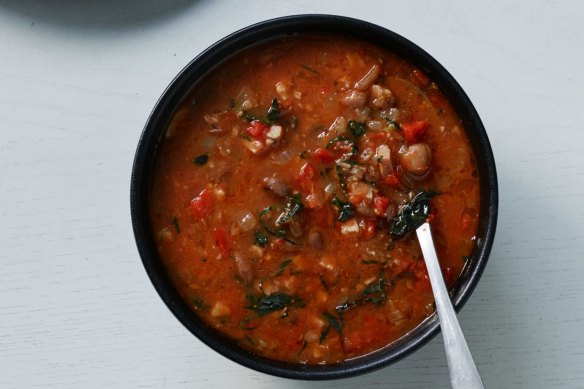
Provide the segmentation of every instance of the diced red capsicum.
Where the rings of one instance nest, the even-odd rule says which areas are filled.
[[[223,256],[227,256],[229,253],[231,247],[231,243],[229,235],[225,229],[221,227],[216,227],[214,230],[214,238],[215,244],[219,249]]]
[[[324,164],[328,164],[334,162],[335,158],[332,153],[328,150],[321,148],[319,148],[314,151],[314,158],[318,161]]]
[[[366,219],[365,221],[363,231],[362,229],[364,239],[370,239],[374,237],[376,235],[377,231],[377,224],[375,220],[371,219]]]
[[[189,206],[189,210],[192,216],[199,218],[204,218],[208,216],[212,208],[213,204],[213,195],[210,190],[204,189],[199,195],[192,200]]]
[[[375,215],[380,216],[384,216],[388,207],[390,203],[390,199],[386,197],[382,196],[375,196],[373,199],[373,206]]]
[[[428,128],[428,123],[425,121],[415,121],[417,122],[405,123],[400,125],[404,138],[408,144],[412,144],[417,143],[427,130]]]
[[[269,132],[269,127],[263,123],[258,120],[255,120],[250,123],[250,125],[246,130],[249,134],[256,138],[264,140],[266,137],[267,132]]]
[[[384,183],[390,186],[396,186],[400,185],[400,180],[398,176],[394,173],[390,174],[384,179]]]
[[[298,177],[299,184],[301,188],[304,193],[309,194],[313,192],[314,186],[313,180],[315,173],[314,169],[310,163],[306,163],[301,166]]]

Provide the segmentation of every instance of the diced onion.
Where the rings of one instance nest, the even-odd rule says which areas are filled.
[[[327,199],[331,197],[336,191],[336,184],[332,182],[331,182],[327,184],[324,189],[325,196]]]
[[[257,225],[257,221],[253,214],[247,211],[241,210],[240,210],[235,214],[237,224],[238,224],[241,229],[246,232],[253,230],[256,226]]]
[[[275,140],[276,139],[280,138],[282,134],[282,127],[280,126],[274,125],[270,127],[270,129],[266,135],[267,137]]]
[[[215,303],[211,310],[211,316],[214,317],[218,317],[225,316],[229,315],[231,311],[230,311],[229,307],[221,302],[216,302],[218,303]]]
[[[242,140],[243,145],[250,151],[254,154],[258,154],[264,150],[264,145],[259,141],[252,141]]]
[[[380,72],[380,68],[378,64],[374,64],[369,70],[360,80],[355,83],[354,88],[357,90],[364,90],[368,89],[379,76]]]
[[[285,150],[275,156],[273,160],[273,163],[279,166],[281,166],[285,164],[291,160],[293,158],[294,154],[289,150]]]
[[[354,233],[359,233],[359,227],[357,222],[354,218],[346,222],[340,224],[341,226],[341,233],[345,235],[356,234]]]
[[[329,132],[334,133],[337,135],[344,134],[347,130],[347,121],[345,117],[343,116],[338,116],[333,122],[329,128]]]

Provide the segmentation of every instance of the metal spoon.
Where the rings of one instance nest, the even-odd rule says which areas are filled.
[[[443,337],[452,388],[455,389],[483,389],[484,387],[477,369],[464,337],[448,294],[444,281],[433,242],[429,223],[427,222],[416,229],[416,231],[425,261],[434,296]]]

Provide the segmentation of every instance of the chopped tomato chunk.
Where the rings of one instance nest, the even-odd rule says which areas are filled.
[[[404,138],[408,144],[412,144],[417,143],[427,130],[428,128],[428,123],[425,121],[418,121],[414,122],[401,124],[401,128]]]
[[[222,255],[224,256],[228,255],[229,251],[231,247],[231,243],[229,235],[225,229],[221,227],[216,227],[214,230],[214,238],[215,244],[219,249]]]
[[[306,163],[301,167],[299,176],[301,180],[311,180],[314,176],[315,171],[311,164],[310,163]]]
[[[427,217],[427,222],[432,222],[436,217],[437,212],[435,208],[432,208],[430,212]]]
[[[314,185],[313,180],[315,173],[314,169],[310,163],[305,163],[300,169],[298,177],[299,184],[301,188],[304,193],[308,194],[312,193],[314,189]]]
[[[192,215],[197,218],[204,218],[208,216],[212,208],[213,204],[213,195],[210,190],[204,189],[199,195],[192,200],[189,206],[189,210]]]
[[[336,160],[335,159],[332,153],[325,149],[319,148],[315,150],[314,155],[315,159],[320,162],[324,164],[328,164],[333,162]]]
[[[390,199],[386,197],[382,196],[376,196],[373,198],[373,202],[374,212],[377,216],[381,216],[385,215],[385,213],[390,203]]]
[[[394,173],[393,173],[389,175],[384,179],[384,183],[390,186],[396,186],[400,185],[400,180],[398,176]]]
[[[363,231],[363,238],[367,239],[371,239],[372,238],[376,235],[377,231],[377,225],[376,221],[372,219],[369,219],[365,221],[365,225]]]
[[[246,130],[249,134],[256,138],[265,139],[266,135],[269,130],[269,127],[258,120],[255,120],[250,123],[251,124]]]

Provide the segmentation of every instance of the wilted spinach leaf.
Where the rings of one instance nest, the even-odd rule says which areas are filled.
[[[390,227],[390,233],[395,238],[401,238],[406,234],[422,225],[425,221],[430,212],[430,199],[438,193],[431,190],[430,192],[421,191],[412,199],[410,203],[401,208],[397,216],[393,220]]]
[[[348,128],[352,135],[358,138],[364,135],[366,131],[366,127],[364,123],[353,120],[349,120],[348,124]]]
[[[277,219],[277,224],[283,224],[290,220],[290,219],[298,214],[304,207],[302,203],[300,195],[296,194],[295,195],[289,196],[286,204],[284,208],[284,212],[282,216]]]
[[[193,158],[192,161],[195,164],[200,166],[204,165],[208,162],[209,158],[210,157],[206,154],[203,154]]]
[[[271,103],[271,105],[269,109],[268,110],[267,116],[267,120],[271,123],[280,119],[282,114],[281,113],[280,107],[276,98],[274,98]]]
[[[248,296],[248,299],[252,305],[245,307],[254,311],[255,311],[258,316],[262,316],[285,308],[291,306],[302,306],[304,305],[301,300],[284,293],[277,293],[269,295],[263,295],[256,298],[252,296]]]
[[[350,203],[348,202],[344,202],[335,197],[332,201],[332,205],[336,206],[339,212],[337,220],[343,222],[349,219],[355,215],[355,210],[354,206]]]
[[[255,244],[261,247],[265,247],[267,245],[268,241],[268,240],[267,236],[260,232],[255,232],[254,236]]]

